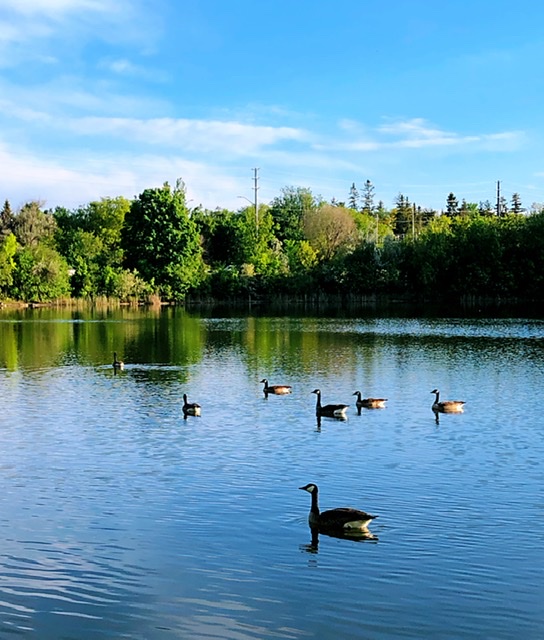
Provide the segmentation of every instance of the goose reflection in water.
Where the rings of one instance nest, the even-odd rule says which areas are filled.
[[[329,417],[325,417],[325,421],[332,423],[345,422],[349,421],[348,420],[347,416],[343,416],[341,417],[335,417],[331,418]],[[321,432],[322,420],[322,416],[317,414],[316,419],[316,430],[317,432]]]
[[[435,417],[435,422],[438,426],[440,423],[440,419],[443,414],[444,416],[444,412],[437,411],[433,409],[434,419]],[[461,414],[463,412],[454,412],[447,415],[457,416]],[[447,412],[445,412],[445,413],[449,413]],[[445,418],[448,419],[450,418]]]
[[[355,542],[366,542],[364,541],[378,542],[379,537],[368,530],[364,531],[360,531],[356,533],[346,533],[324,530],[314,527],[310,527],[311,537],[310,543],[306,544],[301,544],[299,548],[308,553],[317,554],[319,545],[319,535],[322,535],[333,538],[343,539]]]

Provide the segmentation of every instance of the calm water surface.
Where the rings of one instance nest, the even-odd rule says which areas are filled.
[[[0,637],[52,640],[221,638],[230,640],[328,638],[540,639],[544,636],[544,430],[540,397],[544,382],[544,322],[533,318],[220,317],[167,309],[159,313],[124,311],[109,314],[40,310],[0,313]],[[321,536],[313,544],[307,524],[310,496],[297,488],[311,481],[319,484],[321,507],[355,506],[380,515],[370,526],[375,539],[358,541]],[[347,420],[315,419],[313,388],[321,388],[324,402],[350,403]],[[466,400],[464,414],[435,417],[430,408],[436,386],[445,398]],[[353,391],[389,398],[386,410],[356,412]],[[260,379],[293,385],[291,396],[264,398]],[[202,405],[202,417],[182,419],[182,393]],[[113,350],[126,361],[125,370],[115,375],[111,366]]]

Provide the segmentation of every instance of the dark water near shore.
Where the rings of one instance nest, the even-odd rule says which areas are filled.
[[[405,317],[350,313],[333,316],[204,314],[173,309],[158,311],[79,312],[36,310],[0,311],[0,638],[72,639],[283,638],[331,638],[539,639],[544,636],[544,429],[539,398],[544,382],[544,320],[518,317]],[[311,481],[319,484],[321,507],[355,506],[380,515],[370,527],[375,540],[352,541],[321,535],[313,546],[306,520],[311,498],[297,488]],[[321,388],[324,402],[350,403],[347,420],[315,419],[313,388]],[[445,398],[466,400],[464,414],[434,416],[430,391],[437,386]],[[352,393],[388,397],[387,409],[357,413]],[[292,395],[263,397],[260,379],[293,385]],[[202,416],[182,419],[182,393],[202,405]],[[111,366],[114,349],[127,365],[116,375]]]

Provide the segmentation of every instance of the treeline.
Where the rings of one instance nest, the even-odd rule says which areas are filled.
[[[7,200],[0,213],[0,300],[43,302],[71,298],[95,300],[100,297],[139,302],[152,300],[181,301],[190,298],[225,300],[238,298],[303,297],[307,299],[328,294],[358,296],[392,294],[436,301],[471,296],[494,298],[542,299],[544,290],[544,213],[538,205],[529,214],[522,210],[519,195],[514,193],[510,207],[504,200],[493,209],[488,203],[462,203],[450,192],[443,212],[420,208],[400,193],[391,209],[374,202],[374,186],[367,180],[361,195],[353,184],[347,202],[325,201],[303,187],[286,187],[271,203],[245,207],[239,210],[188,208],[183,181],[171,188],[166,182],[162,187],[147,189],[132,201],[122,197],[103,199],[72,210],[60,207],[45,211],[39,202],[29,202],[14,212]]]

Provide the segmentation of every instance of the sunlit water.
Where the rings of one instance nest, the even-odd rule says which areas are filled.
[[[532,319],[302,318],[217,318],[167,311],[158,316],[122,314],[105,318],[23,314],[0,315],[0,586],[0,638],[20,637],[53,640],[217,638],[236,640],[276,638],[328,638],[541,639],[544,635],[544,430],[540,395],[544,384],[544,322]],[[307,524],[310,496],[297,488],[313,480],[320,486],[320,507],[354,506],[379,515],[370,528],[375,539],[358,541],[321,536],[313,545]],[[321,388],[324,402],[350,403],[347,421],[315,418],[315,387]],[[434,416],[430,391],[437,386],[445,398],[466,400],[464,414]],[[387,409],[356,411],[353,392],[388,397]],[[259,379],[293,385],[292,395],[264,397]],[[202,405],[202,416],[182,419],[182,393]],[[125,370],[115,375],[111,365],[114,348],[126,361]]]

